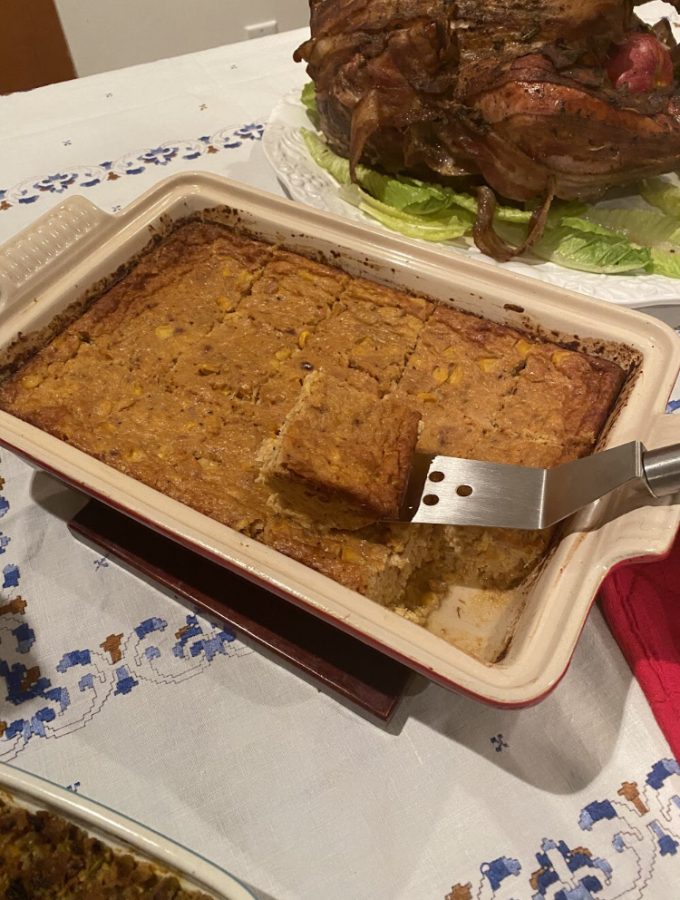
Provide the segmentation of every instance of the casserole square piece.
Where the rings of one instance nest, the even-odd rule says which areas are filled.
[[[407,482],[418,436],[420,413],[393,396],[378,399],[320,371],[312,373],[304,382],[298,401],[282,424],[278,436],[264,447],[260,457],[263,481],[273,490],[276,507],[287,514],[299,517],[307,523],[339,529],[356,529],[378,520],[397,518]]]

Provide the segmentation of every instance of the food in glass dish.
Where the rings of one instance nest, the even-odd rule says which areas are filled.
[[[0,789],[0,896],[9,900],[106,900],[133,900],[138,897],[153,900],[214,900],[212,895],[183,886],[180,876],[136,855],[116,849],[72,822],[53,812],[40,809],[34,811],[16,803],[10,795]]]

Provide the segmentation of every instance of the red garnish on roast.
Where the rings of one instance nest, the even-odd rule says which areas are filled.
[[[615,87],[626,87],[630,93],[638,94],[668,87],[673,83],[673,64],[669,50],[650,33],[636,33],[629,36],[623,44],[616,46],[607,64],[607,74]]]

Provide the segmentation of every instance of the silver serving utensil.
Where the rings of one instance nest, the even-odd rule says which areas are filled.
[[[641,487],[650,501],[680,491],[680,444],[647,451],[640,442],[631,442],[549,469],[532,468],[435,455],[415,454],[411,472],[399,520],[415,523],[470,525],[534,530],[549,527],[623,485],[632,483]]]

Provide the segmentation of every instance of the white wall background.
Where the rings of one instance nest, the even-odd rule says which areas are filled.
[[[246,26],[276,20],[276,31],[284,31],[308,25],[309,9],[307,0],[184,0],[56,0],[56,5],[78,75],[82,76],[199,50],[247,39]]]
[[[308,0],[55,0],[78,75],[86,75],[247,39],[245,26],[276,20],[278,32],[306,26],[309,20]],[[661,16],[670,14],[671,22],[678,24],[680,18],[667,3],[657,0],[641,8],[640,13],[646,20],[655,21]]]

